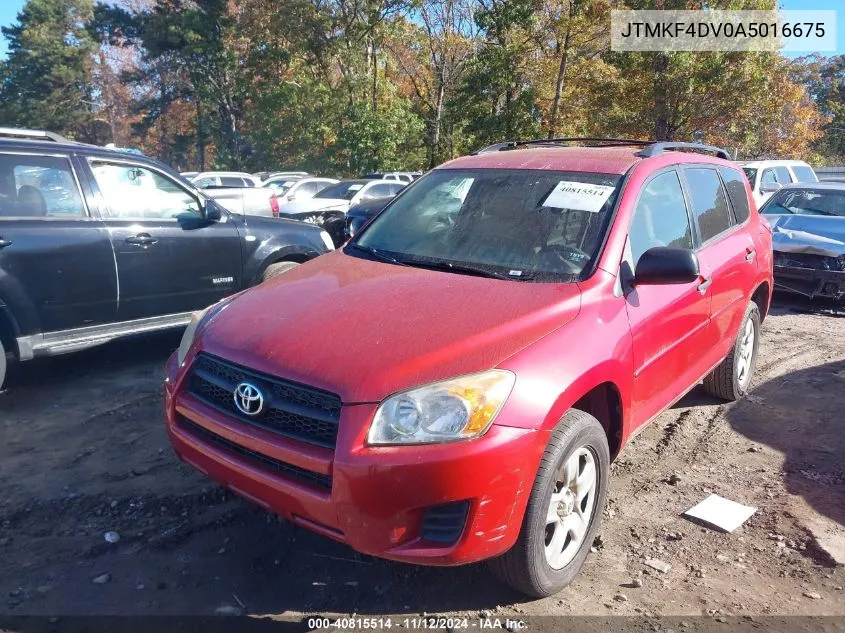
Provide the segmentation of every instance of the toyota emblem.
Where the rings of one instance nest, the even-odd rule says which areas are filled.
[[[234,396],[234,401],[238,410],[244,414],[250,416],[255,416],[261,413],[264,408],[264,398],[262,392],[254,384],[247,382],[242,382],[235,387]]]

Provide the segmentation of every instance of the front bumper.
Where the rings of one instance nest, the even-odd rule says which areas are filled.
[[[495,425],[480,439],[439,445],[396,447],[365,447],[364,438],[376,404],[344,405],[341,411],[337,443],[334,449],[307,444],[238,421],[180,390],[181,375],[174,354],[166,364],[165,409],[169,437],[177,456],[234,492],[295,523],[346,544],[363,553],[399,561],[431,565],[456,565],[474,562],[506,552],[517,539],[531,486],[549,435],[545,432]],[[422,528],[426,511],[454,502],[466,502],[466,521],[455,542],[443,543],[427,539]]]
[[[801,295],[812,299],[817,298],[842,299],[845,295],[845,271],[828,270],[800,267],[774,265],[774,280],[776,288],[788,292]]]

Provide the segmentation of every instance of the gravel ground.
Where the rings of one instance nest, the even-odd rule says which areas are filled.
[[[802,313],[796,304],[780,303],[766,321],[752,396],[732,406],[713,401],[698,388],[657,419],[630,443],[614,464],[609,505],[593,552],[578,580],[558,596],[530,602],[496,582],[482,565],[451,569],[428,569],[375,560],[282,522],[216,486],[176,460],[169,448],[162,421],[160,388],[163,362],[178,342],[178,333],[116,343],[83,353],[25,364],[15,368],[8,390],[0,396],[0,590],[0,615],[271,614],[298,621],[304,614],[355,613],[362,615],[442,613],[512,617],[553,614],[671,616],[845,615],[845,469],[841,456],[845,451],[845,319],[827,314]],[[758,508],[756,515],[732,534],[721,534],[683,519],[680,514],[712,492]]]

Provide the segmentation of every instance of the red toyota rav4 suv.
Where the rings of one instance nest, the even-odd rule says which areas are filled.
[[[415,182],[340,250],[317,258],[265,284],[225,300],[196,316],[166,368],[166,418],[172,445],[182,459],[234,491],[297,524],[375,556],[428,565],[454,565],[489,559],[500,577],[527,594],[543,596],[559,591],[576,576],[590,550],[604,507],[611,459],[639,428],[703,380],[706,390],[729,401],[743,396],[748,389],[772,287],[772,235],[759,217],[743,172],[720,149],[697,145],[566,139],[594,146],[567,147],[563,140],[501,144],[442,165]]]

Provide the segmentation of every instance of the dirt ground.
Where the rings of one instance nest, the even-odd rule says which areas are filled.
[[[0,400],[0,615],[189,614],[240,613],[271,614],[299,620],[303,614],[354,613],[361,615],[442,613],[514,615],[555,614],[671,616],[719,615],[845,615],[845,431],[845,318],[799,312],[794,304],[780,303],[766,321],[753,394],[735,406],[716,403],[697,388],[635,438],[614,464],[609,505],[594,550],[578,580],[558,596],[529,602],[493,580],[483,565],[451,569],[428,569],[375,560],[282,522],[226,492],[176,460],[169,448],[162,421],[160,389],[164,359],[178,343],[178,333],[112,344],[83,353],[25,364],[16,368]],[[732,534],[718,533],[685,520],[680,514],[712,492],[758,508],[754,517]],[[647,558],[671,564],[666,574],[646,566]],[[105,532],[117,532],[119,541],[107,543]]]

